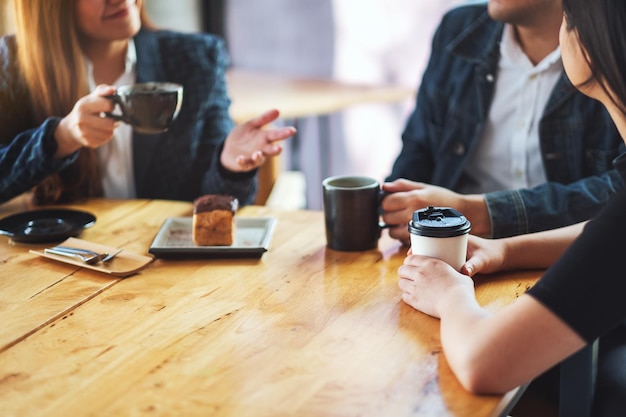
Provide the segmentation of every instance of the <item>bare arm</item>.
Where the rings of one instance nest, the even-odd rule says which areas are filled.
[[[478,393],[505,392],[530,380],[584,346],[585,341],[551,312],[529,295],[523,295],[517,301],[496,314],[490,314],[476,303],[472,279],[459,273],[443,262],[432,258],[410,255],[399,270],[399,287],[403,290],[402,299],[418,310],[441,319],[441,338],[444,352],[453,371],[466,389]]]
[[[547,268],[555,262],[578,236],[582,231],[586,222],[547,231],[500,239],[484,239],[471,235],[468,245],[468,259],[461,271],[473,276],[477,273],[492,273],[506,270]]]

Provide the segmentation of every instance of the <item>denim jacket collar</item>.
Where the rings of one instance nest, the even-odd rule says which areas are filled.
[[[447,46],[448,51],[473,63],[482,66],[491,71],[496,70],[499,57],[499,46],[503,31],[504,23],[493,21],[486,11],[469,26]]]
[[[500,51],[500,42],[504,28],[504,23],[492,20],[486,11],[465,30],[451,42],[446,47],[448,51],[475,64],[479,79],[485,79],[489,73],[494,74],[497,70]],[[549,99],[544,112],[544,118],[556,110],[577,91],[563,71]]]

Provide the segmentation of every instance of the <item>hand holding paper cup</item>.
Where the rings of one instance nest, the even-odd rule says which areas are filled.
[[[458,271],[463,265],[466,259],[468,236],[471,226],[470,222],[457,210],[446,207],[430,207],[415,211],[408,226],[411,239],[411,253],[441,259],[450,265]]]

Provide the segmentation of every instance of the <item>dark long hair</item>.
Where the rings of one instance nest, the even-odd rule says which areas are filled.
[[[576,30],[592,73],[591,78],[584,83],[586,84],[598,82],[621,112],[626,117],[626,0],[563,0],[563,4],[568,30]]]

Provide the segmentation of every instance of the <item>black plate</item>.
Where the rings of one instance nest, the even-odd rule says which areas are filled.
[[[16,242],[33,243],[56,242],[64,240],[69,237],[76,236],[84,229],[93,226],[97,218],[92,214],[87,212],[67,209],[45,209],[24,212],[9,216],[0,220],[0,234],[8,236]]]

